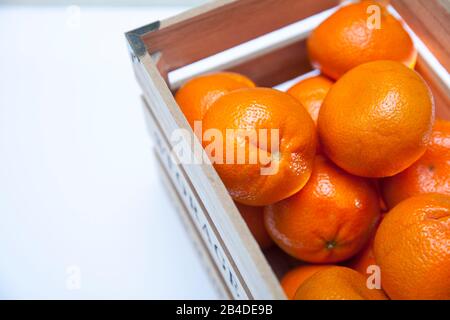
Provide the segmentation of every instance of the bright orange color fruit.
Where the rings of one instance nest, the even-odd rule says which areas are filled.
[[[380,215],[379,200],[371,182],[363,178],[350,175],[337,167],[323,156],[317,156],[315,160],[312,175],[305,187],[293,196],[287,199],[266,207],[264,216],[266,228],[274,241],[287,253],[301,260],[313,263],[329,263],[343,261],[356,254],[366,243]]]
[[[356,175],[368,177],[385,177],[394,175],[404,170],[420,158],[425,152],[431,136],[432,127],[434,122],[434,104],[431,92],[422,78],[414,71],[397,62],[389,61],[376,61],[361,65],[351,70],[337,81],[330,90],[319,112],[318,129],[322,151],[335,163],[346,171]]]
[[[385,7],[373,1],[362,1],[362,2],[342,7],[323,22],[313,31],[307,43],[308,51],[312,63],[326,75],[334,79],[338,79],[348,71],[357,66],[364,63],[377,60],[390,60],[397,61],[411,68],[416,64],[417,52],[411,38],[404,29],[401,23],[388,13]]]
[[[333,84],[333,82],[327,78],[320,75],[302,80],[290,88],[286,93],[290,94],[298,100],[305,107],[315,123],[317,124],[317,121],[320,108],[328,92]]]
[[[263,207],[258,207],[248,206],[236,203],[236,205],[243,218],[255,239],[259,245],[262,249],[266,249],[272,246],[273,242],[265,228],[264,221],[264,214]]]
[[[188,121],[191,127],[193,127],[195,121],[201,121],[204,115],[209,108],[218,98],[231,91],[238,89],[255,87],[255,84],[250,79],[243,75],[237,73],[227,72],[219,72],[200,76],[199,76],[188,81],[176,92],[175,97],[177,102]]]
[[[430,193],[409,198],[401,202],[388,213],[381,223],[375,238],[374,248],[376,260],[381,269],[381,281],[384,291],[393,299],[435,299],[450,300],[450,196]]]
[[[345,267],[334,266],[318,272],[307,279],[298,289],[295,295],[295,300],[387,300],[387,298],[381,290],[371,289],[367,287],[365,277],[353,270]]]
[[[281,280],[281,285],[288,299],[293,300],[296,292],[300,285],[306,280],[317,272],[323,270],[332,266],[333,265],[301,265],[291,270],[285,274]]]
[[[298,192],[306,183],[310,176],[316,147],[317,139],[314,123],[307,112],[296,99],[286,93],[266,88],[239,89],[229,93],[218,99],[210,108],[203,118],[203,145],[214,166],[233,199],[239,203],[255,206],[262,206],[282,200]],[[227,129],[232,130],[231,134],[227,134]]]
[[[450,122],[445,120],[437,119],[433,128],[431,138],[431,142],[424,155],[411,166],[395,176],[383,179],[381,183],[384,201],[388,204],[389,208],[393,208],[397,204],[403,200],[412,196],[424,193],[440,193],[450,195]]]

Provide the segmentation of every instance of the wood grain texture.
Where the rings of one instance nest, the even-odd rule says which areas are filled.
[[[161,58],[158,64],[159,71],[163,74],[240,44],[277,29],[315,14],[339,4],[339,0],[243,0],[239,1],[229,1],[225,4],[202,13],[185,19],[173,18],[177,23],[162,23],[160,30],[146,34],[142,38],[150,53],[161,52]]]
[[[443,66],[450,72],[450,12],[448,6],[444,5],[442,1],[438,0],[391,0],[391,3],[405,21],[433,53]]]
[[[238,65],[228,70],[231,71],[241,73],[251,78],[258,86],[267,87],[272,87],[310,71],[312,67],[309,61],[306,48],[306,40],[303,40],[275,50]]]

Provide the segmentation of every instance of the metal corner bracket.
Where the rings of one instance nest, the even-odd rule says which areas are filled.
[[[141,57],[144,56],[147,51],[145,44],[142,40],[142,36],[147,33],[155,31],[160,28],[160,21],[156,21],[154,22],[139,28],[130,31],[125,33],[126,38],[128,43],[130,52],[133,58],[140,60]]]

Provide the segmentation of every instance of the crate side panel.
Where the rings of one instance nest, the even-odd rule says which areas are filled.
[[[243,0],[230,3],[212,10],[168,26],[157,31],[145,34],[142,38],[150,54],[160,51],[161,55],[157,65],[163,75],[168,72],[230,48],[287,25],[328,9],[339,4],[339,0],[305,0],[301,1],[295,0]]]
[[[187,209],[174,185],[168,174],[159,160],[160,165],[160,178],[164,186],[172,199],[172,203],[192,241],[198,255],[202,262],[210,280],[214,287],[220,299],[232,299],[233,297],[211,256],[210,252],[204,244],[202,239],[189,216]],[[159,159],[157,150],[155,150],[155,157]]]
[[[229,71],[241,73],[251,78],[259,86],[268,87],[272,87],[308,72],[312,70],[312,67],[309,61],[306,48],[306,41],[305,39],[289,45],[275,50],[261,56],[242,63],[234,67],[229,69]]]

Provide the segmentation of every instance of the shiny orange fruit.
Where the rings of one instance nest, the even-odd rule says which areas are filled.
[[[307,45],[310,58],[314,66],[321,70],[324,74],[336,80],[353,68],[364,63],[379,60],[390,60],[399,62],[411,68],[416,64],[417,52],[411,38],[399,21],[389,14],[385,7],[374,1],[364,1],[342,7],[323,22],[314,30],[308,40]]]
[[[255,85],[250,79],[243,75],[237,73],[227,72],[218,72],[199,76],[188,81],[175,93],[175,98],[191,127],[193,128],[194,121],[201,121],[204,115],[209,108],[218,98],[231,91],[238,89],[255,87]]]
[[[381,290],[371,289],[367,287],[365,277],[353,270],[345,267],[334,266],[318,272],[307,279],[298,289],[295,295],[295,300],[387,300],[387,298]]]
[[[397,62],[389,61],[378,61],[367,63],[354,68],[338,80],[331,88],[319,112],[318,129],[321,145],[321,149],[332,161],[345,170],[356,175],[368,177],[384,177],[394,175],[404,170],[420,158],[425,152],[431,136],[432,127],[434,122],[434,104],[432,94],[424,80],[414,71]]]
[[[411,166],[395,176],[383,179],[381,183],[383,197],[389,208],[393,208],[397,204],[403,200],[412,196],[424,193],[440,193],[450,195],[450,122],[441,119],[437,119],[434,126],[431,137],[431,142],[424,155]]]
[[[305,79],[297,83],[289,89],[288,89],[287,93],[292,95],[294,97],[305,107],[315,123],[317,124],[317,121],[320,108],[325,98],[333,83],[332,81],[325,77],[321,75]]]
[[[296,99],[286,93],[266,88],[251,88],[237,90],[229,93],[218,99],[210,108],[203,118],[203,145],[214,166],[233,199],[240,203],[253,206],[261,206],[273,203],[289,197],[300,190],[306,183],[310,176],[316,147],[316,133],[314,123],[307,112]]]
[[[305,187],[293,196],[287,199],[266,207],[264,216],[266,228],[274,241],[287,253],[301,260],[313,263],[329,263],[343,261],[355,255],[366,243],[380,215],[379,201],[372,183],[363,178],[350,175],[337,167],[323,156],[317,156],[315,160],[312,175]]]
[[[376,234],[374,246],[375,258],[381,269],[381,281],[383,289],[393,299],[435,299],[450,300],[450,196],[446,195],[429,193],[409,198],[401,202],[386,215],[380,225]]]
[[[284,275],[280,282],[283,289],[288,299],[293,300],[296,292],[300,285],[306,280],[317,272],[323,270],[332,266],[333,265],[301,265],[291,270]]]

